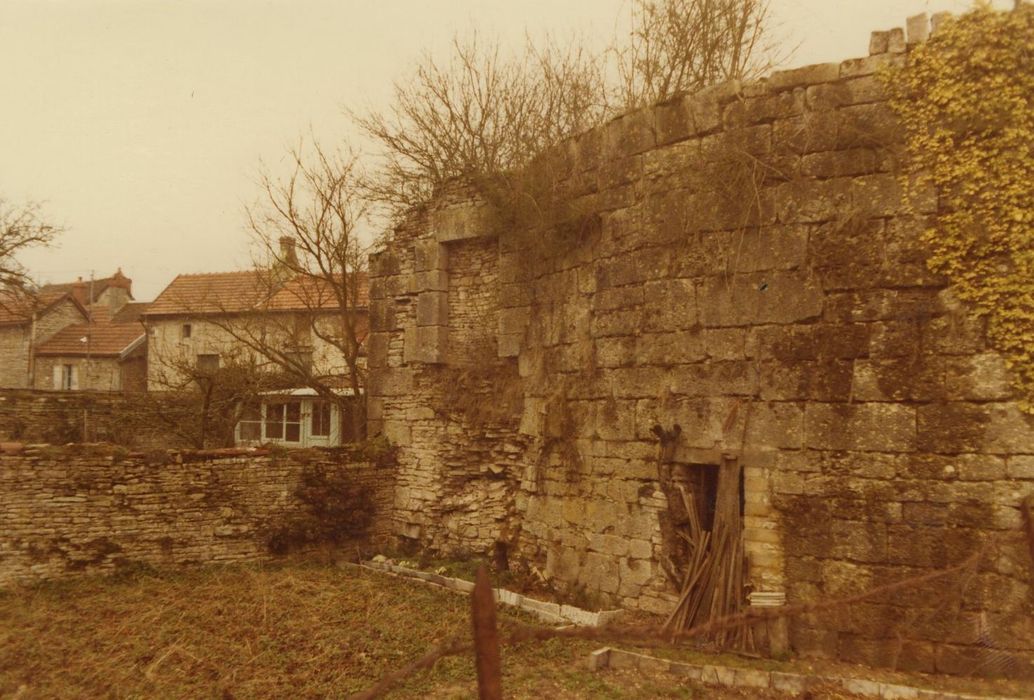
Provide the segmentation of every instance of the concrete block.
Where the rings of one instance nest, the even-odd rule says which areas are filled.
[[[598,626],[598,615],[594,612],[590,612],[574,606],[566,605],[561,605],[560,612],[561,616],[579,626],[590,627],[594,627]]]
[[[588,661],[588,668],[592,671],[600,671],[609,668],[610,664],[610,656],[611,650],[608,646],[604,648],[591,652]]]

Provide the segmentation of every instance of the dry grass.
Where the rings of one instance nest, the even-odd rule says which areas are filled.
[[[172,572],[143,571],[123,577],[89,577],[0,593],[0,698],[308,698],[341,697],[361,689],[415,657],[436,640],[469,630],[467,598],[383,575],[297,560],[273,565],[227,566]],[[695,689],[680,685],[677,679],[649,679],[636,674],[593,674],[584,669],[587,655],[598,643],[576,640],[553,640],[504,650],[506,696],[520,698],[585,698],[692,697]],[[415,678],[391,697],[468,698],[476,692],[472,659],[454,656]],[[502,614],[503,625],[515,619]]]
[[[235,565],[171,571],[143,570],[115,577],[90,577],[0,592],[0,698],[326,698],[339,698],[362,689],[422,654],[431,644],[457,634],[469,634],[468,598],[380,573],[337,566],[310,558],[259,565]],[[504,686],[507,698],[780,698],[784,695],[697,687],[672,676],[651,676],[633,672],[590,673],[586,668],[587,654],[601,643],[573,638],[524,643],[503,650]],[[473,663],[469,655],[442,659],[432,670],[419,673],[390,698],[468,698],[477,696]],[[689,652],[654,649],[648,653],[712,662],[716,659]],[[724,657],[717,662],[779,668],[786,665]],[[517,619],[501,608],[500,623],[509,628]],[[982,683],[982,690],[1006,690],[998,684]],[[835,692],[814,697],[848,697]],[[812,670],[832,672],[828,664]]]

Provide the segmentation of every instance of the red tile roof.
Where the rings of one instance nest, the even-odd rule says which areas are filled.
[[[36,348],[36,354],[43,356],[117,356],[143,337],[146,333],[139,322],[124,323],[96,322],[75,324],[64,328]]]
[[[294,310],[337,309],[338,303],[333,286],[326,280],[307,277],[297,277],[288,281],[275,292],[262,307],[272,310]],[[369,302],[368,295],[368,275],[364,272],[356,275],[357,290],[356,303],[357,308],[366,308]]]
[[[30,322],[34,313],[39,316],[66,299],[78,306],[85,319],[86,311],[78,301],[68,292],[47,290],[36,292],[24,292],[6,291],[0,292],[0,325],[22,325]]]
[[[119,268],[114,274],[109,277],[87,281],[81,278],[75,282],[43,285],[40,291],[44,293],[71,293],[81,304],[86,305],[97,301],[103,292],[110,287],[125,288],[132,299],[131,288],[132,280],[127,278]]]
[[[177,276],[147,308],[145,315],[172,315],[218,313],[237,313],[252,309],[265,297],[268,285],[264,275],[256,270],[237,272],[201,274],[182,274]]]
[[[328,283],[321,280],[297,277],[279,286],[264,271],[250,270],[238,272],[178,275],[142,314],[147,316],[237,313],[266,310],[283,311],[311,310],[315,308],[330,309],[336,308],[336,301]],[[358,275],[358,307],[365,308],[368,304],[368,283],[366,273]]]

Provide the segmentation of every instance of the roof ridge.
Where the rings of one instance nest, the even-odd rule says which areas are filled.
[[[261,268],[249,268],[251,269],[220,272],[183,273],[178,273],[176,277],[178,278],[183,277],[198,277],[211,276],[235,274],[241,274],[261,272]]]

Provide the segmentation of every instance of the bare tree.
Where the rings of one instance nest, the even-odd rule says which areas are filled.
[[[682,92],[693,91],[731,79],[750,79],[759,77],[772,68],[776,60],[769,37],[770,23],[768,0],[632,0],[632,29],[629,42],[614,47],[619,81],[616,100],[627,109],[654,104]]]
[[[356,122],[382,149],[382,168],[365,184],[372,199],[386,205],[395,215],[429,200],[441,185],[454,177],[494,176],[523,166],[551,144],[600,122],[607,108],[600,60],[575,44],[563,46],[551,40],[540,50],[527,41],[523,53],[513,59],[504,57],[498,44],[481,42],[476,35],[469,40],[454,39],[452,56],[442,64],[427,54],[409,79],[395,84],[394,102],[388,109],[355,116]]]
[[[279,180],[266,172],[261,176],[262,200],[247,210],[248,225],[257,248],[258,268],[254,277],[256,301],[245,309],[218,309],[206,319],[223,332],[232,345],[248,351],[267,371],[276,371],[293,386],[308,387],[352,416],[352,434],[362,435],[365,418],[362,408],[365,376],[363,345],[368,328],[365,263],[367,252],[357,232],[366,214],[366,203],[357,193],[357,158],[327,150],[314,141],[308,150],[302,146],[290,152],[291,175]]]
[[[263,392],[284,388],[289,383],[282,374],[261,366],[251,354],[232,349],[221,354],[219,367],[209,367],[198,363],[193,355],[169,355],[160,357],[160,367],[154,377],[156,391],[142,393],[131,397],[132,412],[123,419],[129,428],[143,424],[149,427],[159,425],[177,439],[198,449],[229,446],[234,443],[234,429],[246,410],[255,404]]]
[[[61,229],[43,220],[38,203],[30,203],[20,207],[11,205],[0,197],[0,289],[9,290],[20,290],[29,286],[30,279],[26,270],[16,259],[17,254],[28,248],[51,245]]]

